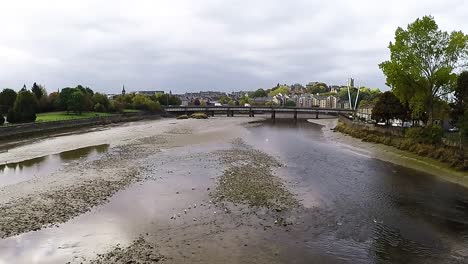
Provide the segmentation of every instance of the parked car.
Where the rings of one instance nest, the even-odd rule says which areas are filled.
[[[456,127],[452,127],[454,128],[450,128],[449,131],[452,132],[457,132],[460,130]]]
[[[378,122],[377,125],[384,126],[387,124],[384,122]]]

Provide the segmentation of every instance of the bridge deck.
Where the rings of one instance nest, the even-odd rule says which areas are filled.
[[[188,107],[181,106],[176,107],[166,107],[164,111],[171,112],[199,112],[222,111],[227,111],[256,112],[275,112],[279,113],[284,112],[292,112],[325,113],[354,113],[353,109],[328,108],[312,108],[290,107],[262,107],[256,106],[252,107],[232,106],[186,106]]]

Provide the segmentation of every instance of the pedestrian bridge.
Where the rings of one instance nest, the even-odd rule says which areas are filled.
[[[229,117],[233,117],[235,113],[238,114],[249,114],[250,117],[254,117],[255,114],[266,113],[270,113],[272,119],[275,119],[276,113],[289,113],[293,114],[294,119],[297,119],[298,114],[301,113],[315,114],[316,119],[319,119],[319,114],[326,115],[353,114],[355,112],[351,109],[331,108],[323,108],[315,107],[311,108],[297,107],[275,107],[255,106],[251,107],[239,106],[170,106],[165,108],[166,113],[183,114],[189,114],[197,112],[202,112],[212,116],[216,114],[225,114]]]

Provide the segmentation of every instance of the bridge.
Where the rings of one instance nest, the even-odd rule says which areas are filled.
[[[233,117],[235,113],[240,114],[249,114],[249,117],[254,117],[256,113],[271,113],[271,118],[275,119],[277,113],[292,113],[295,120],[299,113],[304,113],[315,114],[315,118],[318,119],[319,118],[319,114],[326,115],[353,114],[354,110],[350,109],[328,108],[323,108],[315,107],[311,108],[297,107],[277,107],[255,106],[250,107],[240,106],[170,106],[165,108],[166,113],[182,114],[186,114],[186,115],[197,112],[201,112],[213,116],[216,114],[225,114],[229,117]]]

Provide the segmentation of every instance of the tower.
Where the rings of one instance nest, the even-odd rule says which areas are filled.
[[[124,85],[123,84],[122,95],[125,95],[126,93]]]

